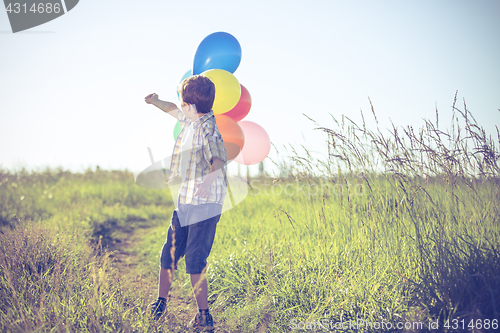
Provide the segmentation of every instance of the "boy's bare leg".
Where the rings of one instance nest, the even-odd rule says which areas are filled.
[[[158,297],[167,298],[173,279],[173,274],[172,269],[168,269],[160,268],[159,276],[158,293]]]
[[[206,274],[204,272],[199,274],[191,274],[191,281],[193,290],[197,303],[199,309],[208,309],[208,287],[206,278]]]

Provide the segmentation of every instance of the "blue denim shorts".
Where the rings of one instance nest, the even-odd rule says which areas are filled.
[[[186,270],[186,274],[200,274],[206,266],[209,255],[215,238],[216,226],[219,220],[223,205],[217,204],[187,205],[182,204],[178,204],[178,208],[173,212],[171,221],[165,242],[162,249],[160,262],[161,268],[168,269],[177,269],[178,261],[185,256]]]

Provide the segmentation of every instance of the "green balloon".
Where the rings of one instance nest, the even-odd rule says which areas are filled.
[[[193,75],[192,72],[191,68],[190,70],[189,70],[184,73],[177,86],[177,96],[180,101],[180,95],[178,91],[178,89],[183,80]]]
[[[179,121],[177,121],[173,131],[174,139],[175,140],[176,140],[178,135],[180,134],[181,130],[181,126]]]

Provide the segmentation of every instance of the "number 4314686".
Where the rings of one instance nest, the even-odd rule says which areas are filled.
[[[61,7],[59,3],[51,4],[53,3],[37,3],[39,4],[34,3],[28,10],[26,3],[22,4],[18,3],[9,3],[5,10],[9,13],[27,13],[28,11],[34,13],[58,13],[61,11]]]
[[[459,329],[488,329],[486,330],[493,329],[497,330],[499,326],[498,323],[498,319],[494,319],[492,320],[488,319],[480,320],[482,319],[471,320],[467,322],[465,319],[460,320],[456,319],[451,320],[447,320],[444,325],[445,328],[454,330]]]

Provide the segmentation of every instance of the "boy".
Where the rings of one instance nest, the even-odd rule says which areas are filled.
[[[179,192],[177,208],[173,213],[166,240],[162,249],[157,300],[152,305],[151,315],[157,320],[165,313],[166,301],[178,260],[184,256],[186,264],[186,273],[190,274],[193,289],[198,307],[198,313],[191,323],[195,328],[210,331],[214,330],[213,319],[208,309],[206,271],[206,260],[210,252],[215,236],[216,225],[219,220],[226,191],[224,165],[227,159],[223,141],[217,126],[212,109],[215,96],[215,86],[207,77],[196,75],[183,80],[179,89],[181,104],[180,111],[174,103],[159,100],[157,94],[150,94],[145,99],[146,103],[154,105],[179,120],[182,129],[176,140],[172,157],[171,168],[167,183],[180,173],[182,184]]]

